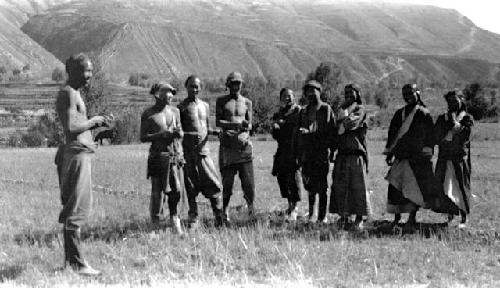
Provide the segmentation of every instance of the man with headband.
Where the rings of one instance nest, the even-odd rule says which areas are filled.
[[[86,107],[81,94],[81,89],[89,86],[93,71],[93,67],[89,57],[84,54],[78,54],[70,57],[66,62],[66,71],[68,75],[68,80],[65,86],[59,91],[56,101],[56,110],[64,130],[64,144],[60,146],[57,152],[55,161],[57,168],[63,208],[59,216],[59,222],[64,225],[63,232],[65,259],[65,263],[82,275],[97,275],[101,273],[94,269],[84,260],[80,246],[80,233],[81,227],[86,221],[89,215],[92,204],[91,160],[96,147],[91,134],[91,130],[104,126],[109,125],[110,118],[103,116],[94,116],[88,120]]]
[[[439,204],[439,198],[443,192],[433,173],[431,158],[433,154],[434,138],[432,117],[420,98],[420,92],[415,84],[405,84],[402,89],[402,94],[406,105],[395,113],[390,123],[387,142],[384,153],[386,157],[386,163],[391,167],[385,179],[389,182],[387,212],[395,214],[393,225],[397,225],[401,218],[401,213],[410,213],[406,227],[411,230],[415,228],[416,222],[416,215],[419,207],[435,209]]]
[[[244,197],[247,203],[249,216],[253,218],[255,213],[254,208],[255,188],[253,164],[253,147],[250,141],[249,134],[252,128],[252,101],[241,95],[243,79],[240,73],[236,72],[231,72],[227,77],[226,82],[226,86],[229,90],[229,94],[217,98],[216,103],[216,125],[222,129],[220,136],[219,163],[219,167],[222,175],[223,189],[223,216],[226,225],[229,225],[228,209],[233,187],[235,175],[238,173],[240,178]]]
[[[185,82],[185,87],[187,90],[187,98],[182,101],[178,106],[180,113],[184,136],[182,143],[186,162],[184,168],[184,172],[185,186],[187,193],[189,208],[189,217],[188,222],[191,228],[198,226],[198,208],[196,200],[197,195],[201,192],[210,202],[215,220],[215,227],[222,226],[222,201],[221,197],[222,185],[219,179],[216,168],[210,156],[210,151],[208,146],[209,126],[209,115],[210,113],[209,104],[198,98],[198,94],[201,89],[201,80],[196,75],[190,75]]]
[[[452,221],[454,215],[461,215],[461,221],[458,227],[465,228],[467,214],[470,214],[470,201],[471,189],[470,185],[471,169],[470,146],[470,137],[473,124],[473,119],[471,115],[467,113],[464,97],[461,91],[450,91],[444,95],[448,107],[448,111],[438,117],[435,127],[436,140],[439,147],[439,151],[438,158],[435,169],[435,175],[439,179],[443,186],[445,195],[452,203],[449,209],[449,221]]]
[[[181,142],[183,134],[179,112],[177,108],[170,104],[177,90],[167,83],[159,83],[153,85],[150,92],[155,98],[155,105],[145,110],[141,117],[141,123],[140,136],[141,142],[151,142],[149,153],[147,171],[147,177],[151,179],[152,188],[150,206],[150,214],[152,222],[155,224],[159,223],[163,214],[163,205],[167,197],[171,225],[173,232],[177,234],[183,234],[177,209],[184,188],[182,167],[184,163],[183,152]]]

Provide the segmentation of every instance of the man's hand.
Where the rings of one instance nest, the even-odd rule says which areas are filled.
[[[274,123],[273,125],[273,129],[278,130],[280,129],[280,125],[278,123]]]
[[[175,138],[181,138],[183,137],[181,128],[179,127],[175,127],[172,129],[172,133]]]
[[[387,165],[390,166],[392,166],[394,162],[394,156],[390,153],[388,153],[385,160]]]
[[[461,125],[465,127],[469,127],[473,126],[473,121],[471,117],[467,115],[465,116],[464,116],[462,120],[460,122]]]
[[[95,127],[99,127],[104,126],[106,119],[104,116],[97,115],[99,116],[93,116],[89,121],[93,124],[90,126]]]
[[[299,133],[303,135],[308,134],[311,132],[307,129],[302,127],[300,128],[299,129]]]
[[[241,122],[241,126],[242,130],[248,130],[249,126],[249,122],[245,119]]]

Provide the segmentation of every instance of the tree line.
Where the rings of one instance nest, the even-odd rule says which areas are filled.
[[[305,100],[301,98],[301,91],[304,81],[314,79],[322,84],[323,88],[321,98],[336,110],[343,100],[343,87],[349,82],[340,66],[332,62],[323,62],[313,71],[304,78],[298,73],[293,79],[283,81],[272,77],[265,78],[257,76],[244,75],[244,85],[241,94],[253,101],[254,132],[261,134],[269,133],[272,126],[272,117],[279,105],[278,91],[283,87],[287,87],[295,91],[300,103],[304,104]],[[397,79],[389,77],[388,79],[374,83],[360,83],[364,103],[378,106],[379,112],[369,121],[372,126],[388,126],[389,104],[396,97],[401,97],[399,82],[415,83],[420,79]],[[34,147],[39,146],[58,146],[62,141],[62,129],[58,122],[57,115],[52,113],[40,118],[38,122],[30,127],[26,131],[13,134],[8,141],[10,146]],[[463,86],[462,90],[466,98],[468,109],[476,120],[486,119],[498,119],[500,112],[499,104],[497,100],[498,87],[489,83],[473,82]],[[97,59],[93,59],[94,67],[94,75],[89,89],[83,92],[83,96],[87,104],[89,115],[113,112],[108,100],[112,96],[108,78],[101,68]],[[120,109],[116,116],[117,120],[114,136],[109,141],[113,144],[122,144],[139,142],[140,116],[144,107],[137,107],[131,105]],[[225,93],[225,78],[207,79],[203,81],[203,89],[210,93]],[[148,87],[152,84],[150,75],[143,73],[135,73],[129,76],[129,85]],[[61,81],[65,78],[63,69],[55,68],[53,74],[53,80]],[[446,85],[430,87],[425,85],[430,83],[419,83],[421,88],[429,87],[444,94]],[[182,79],[172,79],[171,84],[177,88],[182,88],[184,83]],[[461,85],[465,83],[455,83]]]

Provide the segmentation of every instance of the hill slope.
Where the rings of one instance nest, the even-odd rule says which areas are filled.
[[[20,69],[29,63],[30,68],[29,73],[36,77],[41,76],[48,76],[54,67],[59,66],[63,66],[61,62],[49,52],[47,51],[23,32],[19,28],[27,22],[30,15],[36,14],[46,9],[52,5],[60,4],[64,2],[68,2],[68,0],[0,0],[0,66],[4,66],[7,70]]]
[[[71,54],[81,51],[98,55],[104,69],[117,81],[124,81],[132,72],[145,72],[167,78],[182,77],[194,72],[208,78],[219,78],[233,69],[259,76],[294,79],[297,74],[303,75],[311,71],[322,61],[332,61],[340,63],[349,79],[378,80],[400,71],[410,77],[423,77],[432,79],[465,80],[493,75],[497,66],[488,62],[500,60],[500,36],[480,29],[456,11],[427,6],[315,1],[241,1],[219,0],[162,1],[158,0],[142,1],[89,0],[73,2],[56,6],[30,19],[21,29],[62,61]]]

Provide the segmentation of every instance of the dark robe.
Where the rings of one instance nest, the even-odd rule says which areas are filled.
[[[278,147],[274,159],[272,171],[272,175],[277,177],[282,197],[294,202],[300,201],[301,195],[302,178],[300,174],[300,170],[298,165],[297,144],[298,123],[300,111],[300,108],[297,104],[290,107],[282,108],[272,116],[274,121],[280,121],[280,129],[272,129],[272,137],[277,141]]]
[[[406,133],[402,134],[399,131],[404,124],[405,120],[411,117],[412,111],[405,111],[406,106],[397,110],[391,121],[388,133],[388,138],[386,148],[386,153],[392,153],[396,159],[386,178],[389,182],[387,211],[390,213],[406,213],[414,211],[419,207],[428,208],[435,210],[439,209],[443,192],[439,182],[433,173],[431,157],[434,144],[433,121],[431,116],[428,110],[421,106],[417,106],[410,124]],[[401,137],[397,140],[398,135]]]
[[[339,110],[337,121],[338,128],[333,147],[332,152],[336,149],[338,150],[332,175],[332,181],[330,201],[330,212],[338,214],[342,216],[348,216],[353,214],[365,216],[370,213],[369,197],[367,193],[366,176],[368,160],[366,137],[367,129],[366,116],[363,106],[354,102],[349,108]]]
[[[448,213],[458,215],[460,211],[466,214],[470,213],[470,201],[471,195],[470,178],[471,174],[470,155],[470,139],[471,129],[470,125],[464,125],[464,121],[455,122],[448,112],[439,116],[435,126],[435,133],[436,139],[439,149],[438,159],[435,169],[435,175],[443,185],[444,192],[447,197],[454,205],[448,206]],[[468,114],[464,112],[459,114],[458,118],[473,118]]]

